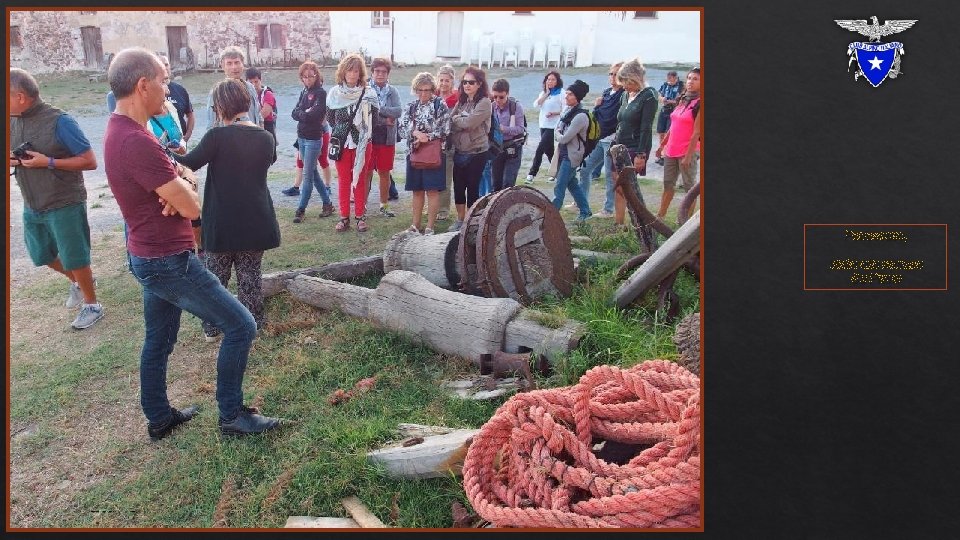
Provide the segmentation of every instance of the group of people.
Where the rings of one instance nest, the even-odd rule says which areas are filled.
[[[251,345],[265,321],[260,279],[264,251],[280,246],[280,233],[266,174],[277,158],[276,99],[256,68],[245,69],[242,50],[228,46],[220,57],[225,78],[215,84],[208,94],[208,128],[197,145],[186,151],[196,123],[187,90],[172,81],[169,60],[136,46],[117,53],[108,68],[110,117],[105,133],[103,159],[108,182],[123,216],[129,269],[142,287],[145,335],[140,362],[141,401],[151,439],[160,440],[197,413],[197,407],[173,408],[166,397],[166,370],[184,310],[200,318],[207,341],[222,340],[217,358],[217,392],[220,431],[227,436],[271,431],[283,423],[243,404],[242,381]],[[470,65],[457,77],[452,65],[414,75],[410,88],[414,99],[404,105],[388,78],[393,64],[385,58],[374,59],[369,74],[362,55],[349,54],[339,61],[333,86],[327,92],[317,63],[303,62],[298,73],[304,86],[290,115],[297,121],[297,145],[303,170],[303,187],[294,221],[302,223],[314,187],[321,194],[321,218],[339,213],[335,231],[367,231],[366,204],[375,171],[379,184],[381,216],[393,217],[388,196],[397,143],[406,144],[406,190],[412,193],[411,233],[432,234],[437,219],[449,219],[451,192],[457,218],[450,230],[461,229],[467,209],[479,199],[485,171],[489,168],[491,191],[515,186],[527,133],[523,106],[511,96],[508,80],[487,81],[486,71]],[[590,118],[582,104],[590,86],[578,79],[564,90],[560,73],[550,71],[533,106],[539,110],[541,138],[526,180],[531,183],[546,155],[554,185],[554,206],[561,208],[566,190],[572,194],[582,220],[592,216],[587,197],[594,170],[603,165],[608,178],[604,211],[623,225],[625,202],[612,186],[610,144],[626,145],[638,174],[642,175],[651,152],[654,115],[660,103],[663,131],[655,156],[664,160],[664,200],[658,215],[665,215],[678,175],[689,188],[695,179],[700,121],[699,69],[689,71],[684,90],[673,93],[646,86],[644,66],[636,59],[611,66],[610,85],[594,103],[593,115],[601,129],[597,146],[587,153]],[[66,306],[81,309],[72,326],[87,329],[103,317],[90,264],[90,237],[82,172],[99,166],[90,144],[72,116],[42,101],[36,80],[26,71],[14,68],[10,76],[11,164],[24,199],[24,238],[34,264],[49,266],[71,281]],[[337,208],[331,200],[330,160],[335,162],[338,180]],[[207,167],[202,202],[195,171]],[[227,290],[232,270],[237,273],[237,297]],[[494,125],[503,139],[492,144]],[[423,205],[428,221],[422,227]]]
[[[586,152],[590,117],[582,103],[590,87],[582,81],[576,81],[561,94],[562,79],[559,73],[551,71],[544,77],[542,90],[534,104],[540,108],[541,137],[526,182],[531,185],[541,165],[542,155],[551,161],[549,181],[555,182],[553,203],[558,210],[562,207],[566,191],[571,192],[580,222],[592,216],[588,198],[591,181],[599,176],[601,167],[606,177],[606,192],[602,210],[596,215],[604,217],[613,216],[617,226],[625,226],[626,202],[621,193],[615,189],[610,152],[612,144],[620,144],[626,147],[637,176],[645,175],[653,144],[653,129],[655,120],[660,140],[655,153],[659,164],[664,166],[664,190],[657,216],[664,219],[673,197],[678,176],[682,176],[683,186],[688,189],[692,188],[697,174],[699,147],[700,70],[696,67],[688,72],[685,84],[680,83],[676,72],[669,71],[666,82],[658,90],[646,84],[646,68],[639,59],[615,63],[608,73],[610,84],[594,102],[593,115],[599,127],[599,139],[591,151]]]

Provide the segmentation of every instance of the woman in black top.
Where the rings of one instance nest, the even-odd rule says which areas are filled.
[[[332,215],[334,210],[326,184],[322,181],[317,169],[320,153],[326,151],[324,143],[324,135],[327,128],[325,116],[327,112],[326,101],[326,92],[323,88],[318,66],[313,61],[306,61],[299,67],[299,74],[304,86],[297,103],[291,114],[293,119],[297,121],[298,147],[303,163],[303,182],[298,207],[295,214],[294,222],[299,223],[303,220],[314,186],[320,194],[323,204],[319,217],[323,218]],[[326,162],[325,158],[320,161]]]
[[[214,108],[223,125],[207,131],[196,148],[184,156],[175,156],[176,160],[195,171],[208,164],[201,214],[203,220],[202,239],[205,250],[205,266],[218,277],[225,288],[228,284],[232,266],[236,268],[239,301],[250,310],[260,329],[265,321],[261,286],[261,263],[264,251],[280,246],[280,233],[271,196],[267,187],[267,171],[276,159],[274,140],[271,134],[251,122],[248,115],[250,97],[245,85],[240,80],[226,79],[217,84],[212,91]],[[215,341],[221,331],[204,322],[204,330],[209,341]]]

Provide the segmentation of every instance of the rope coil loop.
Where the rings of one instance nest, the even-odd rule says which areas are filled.
[[[649,360],[628,369],[605,365],[589,369],[575,386],[519,393],[503,404],[472,440],[463,465],[464,488],[474,511],[497,527],[541,527],[574,528],[613,527],[650,528],[700,527],[700,378],[677,364],[664,360]],[[598,443],[603,443],[605,460],[597,456]],[[616,460],[615,450],[629,454]]]

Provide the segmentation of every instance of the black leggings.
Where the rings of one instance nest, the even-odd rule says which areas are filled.
[[[541,137],[538,145],[528,174],[532,176],[536,176],[542,163],[542,157],[546,154],[549,163],[553,159],[555,147],[554,140],[554,129],[550,128],[541,128],[540,133]]]
[[[475,154],[461,154],[457,152],[454,157],[453,179],[454,183],[454,200],[456,205],[466,204],[469,209],[479,197],[479,186],[481,178],[488,156],[488,151]]]

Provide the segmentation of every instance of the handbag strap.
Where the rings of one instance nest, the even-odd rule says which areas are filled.
[[[365,85],[361,92],[360,98],[358,100],[356,108],[353,115],[351,119],[351,125],[355,120],[356,116],[361,106],[364,95],[365,93],[366,87]]]

